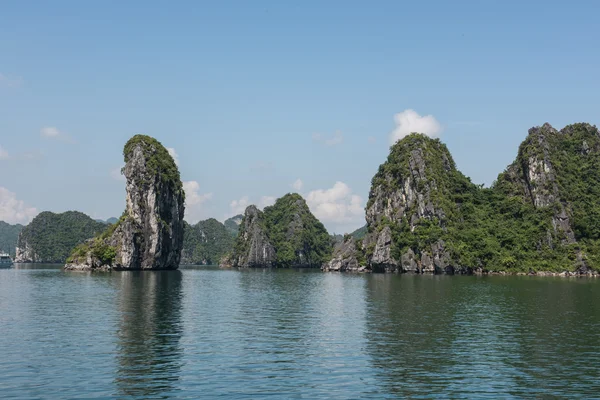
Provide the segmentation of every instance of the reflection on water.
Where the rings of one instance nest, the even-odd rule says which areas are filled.
[[[0,270],[0,398],[242,398],[253,397],[331,399],[366,398],[598,398],[600,369],[600,280],[517,277],[490,277],[338,274],[309,271],[251,270],[246,271],[198,268],[159,272],[65,273],[56,266],[40,266]]]
[[[162,394],[173,394],[179,379],[182,351],[180,340],[182,334],[181,313],[182,285],[182,271],[124,271],[116,273],[118,284],[117,304],[121,317],[117,333],[118,342],[117,353],[118,365],[114,380],[122,395],[144,398],[153,397]]]
[[[404,397],[424,396],[441,398],[465,396],[472,397],[507,398],[529,396],[542,397],[582,395],[589,398],[598,395],[600,388],[596,378],[600,375],[600,295],[598,282],[522,277],[477,277],[372,275],[368,280],[367,293],[369,300],[366,331],[369,352],[384,392]]]
[[[456,333],[448,329],[452,322],[456,307],[451,301],[453,288],[445,282],[449,276],[427,276],[384,274],[375,274],[368,278],[367,291],[368,303],[366,333],[368,340],[367,348],[379,376],[378,380],[383,387],[382,392],[408,396],[426,393],[433,395],[444,391],[447,373],[454,368],[452,360],[444,355],[456,337]]]

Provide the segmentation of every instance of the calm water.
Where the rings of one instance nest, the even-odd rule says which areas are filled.
[[[243,271],[200,268],[169,272],[115,272],[107,274],[65,273],[53,266],[22,266],[0,270],[0,398],[247,398],[421,398],[474,397],[478,398],[561,397],[599,398],[600,394],[600,280],[547,278],[384,275],[359,275],[294,271]]]

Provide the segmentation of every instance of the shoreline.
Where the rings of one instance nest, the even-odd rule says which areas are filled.
[[[520,271],[516,272],[506,271],[497,271],[475,270],[470,272],[458,271],[453,273],[426,271],[427,272],[390,270],[386,271],[375,271],[362,267],[357,269],[339,270],[333,270],[317,268],[309,268],[295,267],[285,268],[263,267],[252,267],[245,268],[217,265],[205,265],[183,264],[179,266],[178,271],[187,267],[210,267],[222,269],[239,269],[237,270],[252,269],[273,269],[304,270],[308,269],[318,271],[325,273],[352,273],[359,274],[366,273],[377,274],[420,275],[446,275],[451,276],[455,275],[464,276],[519,276],[542,277],[581,278],[600,278],[600,272],[591,270],[585,272],[569,271],[554,272],[552,271],[538,271],[526,272]],[[85,270],[80,268],[68,268],[66,264],[60,263],[35,262],[24,263],[13,263],[12,266],[25,265],[39,265],[41,264],[63,266],[62,270],[69,271],[90,271],[90,269]],[[98,269],[97,272],[108,272],[107,269]]]
[[[414,275],[446,275],[451,276],[455,275],[466,276],[520,276],[543,277],[588,278],[596,278],[600,277],[600,271],[588,270],[586,272],[570,271],[563,271],[559,272],[549,271],[532,271],[528,272],[518,271],[491,271],[479,269],[475,270],[458,270],[450,273],[443,271],[439,272],[431,271],[404,271],[396,269],[392,270],[386,270],[374,271],[365,267],[356,269],[340,270],[322,269],[323,272],[356,273],[391,274],[397,274],[401,275],[405,274]]]

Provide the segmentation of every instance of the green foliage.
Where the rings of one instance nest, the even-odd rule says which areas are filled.
[[[66,263],[70,263],[85,262],[88,254],[90,254],[101,261],[102,265],[113,265],[117,254],[117,249],[114,247],[107,244],[105,239],[98,237],[96,239],[90,240],[75,247],[66,261]]]
[[[531,133],[521,146],[516,160],[489,189],[474,184],[457,170],[448,150],[439,140],[416,134],[411,134],[392,146],[387,162],[382,164],[374,177],[368,207],[372,205],[376,195],[375,190],[383,191],[384,197],[400,190],[401,186],[417,167],[409,165],[411,159],[423,157],[425,179],[415,182],[419,191],[428,190],[435,209],[444,211],[429,218],[420,218],[412,232],[408,218],[393,222],[382,216],[374,226],[369,226],[369,231],[380,230],[385,226],[390,226],[393,238],[392,254],[397,259],[410,248],[417,254],[441,239],[456,265],[466,267],[481,267],[491,270],[529,271],[534,270],[558,271],[575,269],[577,254],[584,254],[588,265],[596,269],[600,268],[600,175],[600,137],[596,128],[586,124],[576,124],[567,127],[560,132],[545,129]],[[553,167],[554,180],[541,186],[534,185],[528,178],[528,169],[532,159],[545,160]],[[564,207],[568,212],[577,243],[568,244],[564,233],[554,229],[552,219]],[[529,184],[537,193],[557,195],[556,203],[546,207],[536,207],[524,187]],[[373,253],[374,244],[370,243],[366,250],[367,257]],[[416,210],[406,210],[405,214],[410,218]]]
[[[125,211],[118,220],[114,218],[115,223],[111,224],[107,227],[98,235],[92,240],[88,240],[75,247],[66,261],[67,263],[80,262],[84,262],[87,257],[88,253],[97,258],[105,265],[113,265],[117,254],[117,249],[107,243],[117,229],[128,217]]]
[[[19,241],[19,246],[24,248],[26,243],[39,258],[36,262],[60,263],[64,263],[74,247],[106,229],[106,224],[95,221],[83,213],[73,211],[57,214],[50,212],[42,212],[32,220],[32,222],[23,229]]]
[[[186,264],[217,265],[222,257],[227,254],[233,249],[234,237],[230,231],[220,222],[212,218],[207,220],[198,222],[195,226],[184,222],[184,241],[182,253],[182,263]]]
[[[104,241],[96,239],[95,243],[91,250],[92,250],[92,255],[97,258],[101,261],[103,265],[112,265],[115,259],[116,255],[116,250],[114,247],[107,244]]]
[[[0,253],[5,252],[14,257],[18,239],[19,234],[22,230],[23,226],[19,224],[13,225],[7,223],[3,221],[0,221]]]
[[[145,158],[147,167],[151,174],[157,177],[159,181],[171,188],[174,193],[179,194],[183,194],[183,189],[178,168],[168,151],[158,140],[146,135],[134,135],[126,144],[123,151],[124,161],[127,163],[131,158],[136,147],[141,145]],[[154,184],[154,182],[141,182],[148,184]]]
[[[273,245],[276,255],[275,266],[284,268],[295,267],[319,267],[331,257],[332,248],[336,238],[329,235],[323,225],[310,211],[304,199],[299,194],[287,194],[277,200],[273,206],[266,207],[263,212],[256,210],[256,218],[252,224],[257,224],[262,232],[267,236],[267,240]],[[234,246],[233,252],[234,256],[248,254],[249,241],[245,240],[247,228],[250,224],[245,215],[240,226],[240,231]]]
[[[362,239],[366,236],[367,232],[367,227],[366,225],[358,229],[351,233],[349,235],[356,239]]]
[[[282,267],[289,267],[302,265],[314,267],[320,266],[331,257],[332,245],[330,237],[322,223],[311,213],[304,199],[297,193],[285,195],[277,200],[274,205],[264,209],[263,217],[267,234],[276,251],[277,258],[276,265]]]

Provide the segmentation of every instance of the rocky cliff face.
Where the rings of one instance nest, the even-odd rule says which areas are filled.
[[[499,177],[489,190],[475,185],[458,171],[446,147],[438,141],[418,134],[411,134],[394,145],[386,162],[381,165],[373,180],[366,211],[367,233],[361,246],[373,271],[470,273],[475,270],[526,272],[542,271],[587,273],[600,267],[600,136],[596,127],[586,124],[573,124],[559,131],[547,124],[532,129],[520,147],[516,160]]]
[[[362,256],[362,252],[357,246],[357,240],[350,235],[347,235],[342,241],[337,243],[334,247],[331,260],[323,264],[322,270],[327,271],[352,272],[361,272],[366,270],[366,262]]]
[[[239,229],[238,237],[234,248],[234,252],[231,260],[234,267],[248,268],[249,267],[272,267],[276,261],[276,254],[275,249],[268,236],[266,230],[266,223],[263,213],[252,204],[245,211],[243,219]]]
[[[29,242],[28,242],[26,238],[18,240],[16,250],[16,254],[14,260],[15,263],[30,263],[41,262],[41,256],[37,255]]]
[[[373,180],[366,211],[367,231],[363,244],[370,266],[376,271],[442,272],[450,262],[450,254],[446,251],[442,238],[445,234],[448,216],[457,213],[457,205],[449,198],[457,183],[466,183],[467,179],[455,169],[455,165],[446,147],[440,141],[418,134],[411,134],[394,145],[386,163],[382,164]],[[407,236],[417,240],[425,229],[428,237],[426,241],[405,240]]]
[[[555,146],[561,147],[556,141],[561,139],[565,134],[554,129],[550,124],[546,123],[541,127],[530,128],[528,138],[521,144],[517,158],[507,169],[500,179],[514,186],[509,194],[522,196],[525,201],[531,202],[535,208],[542,209],[554,206],[554,211],[552,215],[552,222],[553,232],[548,232],[553,242],[557,236],[561,236],[560,242],[566,244],[575,242],[575,236],[570,219],[572,212],[568,203],[561,195],[555,163],[559,160],[552,154],[558,150]],[[582,150],[587,144],[584,139],[581,144]]]
[[[528,137],[521,145],[516,159],[498,178],[496,189],[507,196],[513,196],[532,205],[538,214],[543,214],[547,222],[543,234],[538,240],[538,248],[545,253],[568,253],[571,261],[561,260],[559,262],[570,262],[580,271],[587,271],[589,262],[593,265],[597,265],[597,246],[596,241],[600,238],[598,230],[594,227],[596,223],[600,222],[598,200],[600,193],[598,187],[600,168],[600,136],[596,127],[583,123],[570,125],[559,131],[547,123],[542,126],[530,129]]]
[[[233,266],[244,267],[250,266],[259,267],[297,267],[320,268],[331,253],[331,240],[325,228],[311,213],[304,199],[299,194],[287,194],[276,201],[274,205],[266,208],[263,213],[253,206],[248,207],[241,225],[231,260]]]
[[[161,144],[153,138],[142,135],[137,135],[128,141],[124,149],[125,166],[123,172],[126,178],[126,209],[119,222],[111,226],[100,236],[75,249],[65,269],[104,269],[137,270],[177,269],[180,263],[184,231],[184,194],[178,170],[172,158]]]

